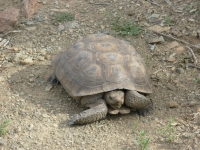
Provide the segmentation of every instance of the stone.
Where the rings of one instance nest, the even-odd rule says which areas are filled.
[[[52,88],[53,87],[52,84],[50,84],[45,87],[45,91],[50,91]]]
[[[168,56],[167,61],[171,62],[174,62],[176,60],[175,57],[171,56],[173,57],[169,57]]]
[[[159,18],[160,16],[160,14],[152,14],[151,17],[154,18]]]
[[[168,102],[169,109],[170,108],[176,108],[180,106],[175,102],[171,100]]]
[[[5,80],[1,75],[0,77],[0,82],[6,81]]]
[[[23,4],[22,13],[26,18],[30,18],[36,11],[40,6],[40,3],[39,5],[38,0],[23,0]]]
[[[50,116],[46,114],[41,115],[45,118],[48,118]]]
[[[65,28],[65,26],[61,24],[59,24],[58,29],[60,31],[64,30]]]
[[[155,26],[152,26],[148,28],[150,31],[161,32],[169,32],[170,31],[170,27],[162,27],[157,25],[153,25]]]
[[[191,107],[196,106],[196,105],[200,105],[200,102],[196,101],[191,101],[187,104]]]
[[[164,42],[164,40],[163,36],[158,37],[160,38],[153,38],[151,36],[148,40],[148,43],[151,44]]]
[[[29,31],[33,31],[37,29],[37,27],[33,26],[31,27],[24,28]]]
[[[179,43],[175,41],[174,41],[170,43],[169,44],[169,49],[171,49],[179,46]]]
[[[185,49],[183,46],[179,46],[181,47],[177,47],[176,51],[179,53],[183,53]]]
[[[5,142],[2,140],[0,140],[0,146],[1,146],[5,145]],[[0,147],[0,148],[1,148],[2,147]]]
[[[29,131],[33,129],[34,127],[33,123],[32,125],[31,123],[28,127],[28,129]]]
[[[44,61],[46,59],[42,56],[39,56],[37,57],[39,61]]]
[[[15,26],[19,16],[19,9],[13,8],[9,8],[0,13],[0,32],[4,32],[2,33],[10,31],[14,29],[14,25]]]
[[[35,20],[39,22],[42,22],[44,20],[39,16],[41,15],[35,15]]]
[[[21,61],[21,64],[26,65],[32,65],[33,63],[33,62],[32,58],[28,57],[30,58],[27,58]]]
[[[14,52],[15,51],[19,51],[20,50],[16,47],[13,47]]]
[[[182,68],[176,68],[176,72],[180,74],[184,73],[184,69]]]

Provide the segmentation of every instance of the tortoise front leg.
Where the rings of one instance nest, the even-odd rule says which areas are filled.
[[[129,107],[134,108],[132,109],[136,109],[136,111],[137,111],[139,115],[145,116],[147,112],[151,112],[149,111],[153,109],[153,104],[151,100],[147,98],[143,95],[139,93],[136,91],[131,91],[127,90],[125,96],[125,104]]]
[[[87,97],[83,97],[85,98],[81,99],[81,103],[87,107],[90,108],[78,114],[75,114],[71,120],[69,121],[69,125],[80,124],[86,124],[94,122],[103,118],[107,115],[108,110],[107,105],[105,100],[101,98],[97,99],[93,99],[91,100],[89,96],[89,98]]]

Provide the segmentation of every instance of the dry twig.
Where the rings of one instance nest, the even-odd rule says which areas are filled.
[[[154,32],[161,35],[166,37],[177,41],[185,44],[191,46],[189,47],[194,47],[198,49],[200,49],[200,47],[198,47],[189,43],[177,38],[167,35],[166,34],[155,31],[152,32]]]
[[[198,62],[196,57],[193,51],[190,47],[186,46],[191,52],[192,55],[194,59],[194,65],[197,65]]]
[[[152,0],[150,1],[149,2],[155,5],[159,6],[158,3]]]
[[[200,70],[200,67],[197,66],[193,64],[189,63],[185,64],[188,66],[186,67],[192,67]]]
[[[0,35],[0,37],[3,37],[11,33],[17,33],[22,31],[20,30],[15,30],[7,32],[4,34]]]

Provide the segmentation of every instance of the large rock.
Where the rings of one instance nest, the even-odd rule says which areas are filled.
[[[22,4],[23,9],[22,7],[22,13],[26,18],[30,18],[35,12],[39,7],[40,5],[38,2],[38,0],[23,0],[23,6]]]
[[[7,9],[0,13],[0,32],[6,32],[12,30],[13,30],[14,26],[16,23],[19,16],[19,9],[13,8],[7,8]]]

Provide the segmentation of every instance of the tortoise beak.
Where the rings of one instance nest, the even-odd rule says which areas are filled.
[[[115,104],[111,104],[110,106],[115,109],[119,109],[122,105],[122,103],[117,103]]]

